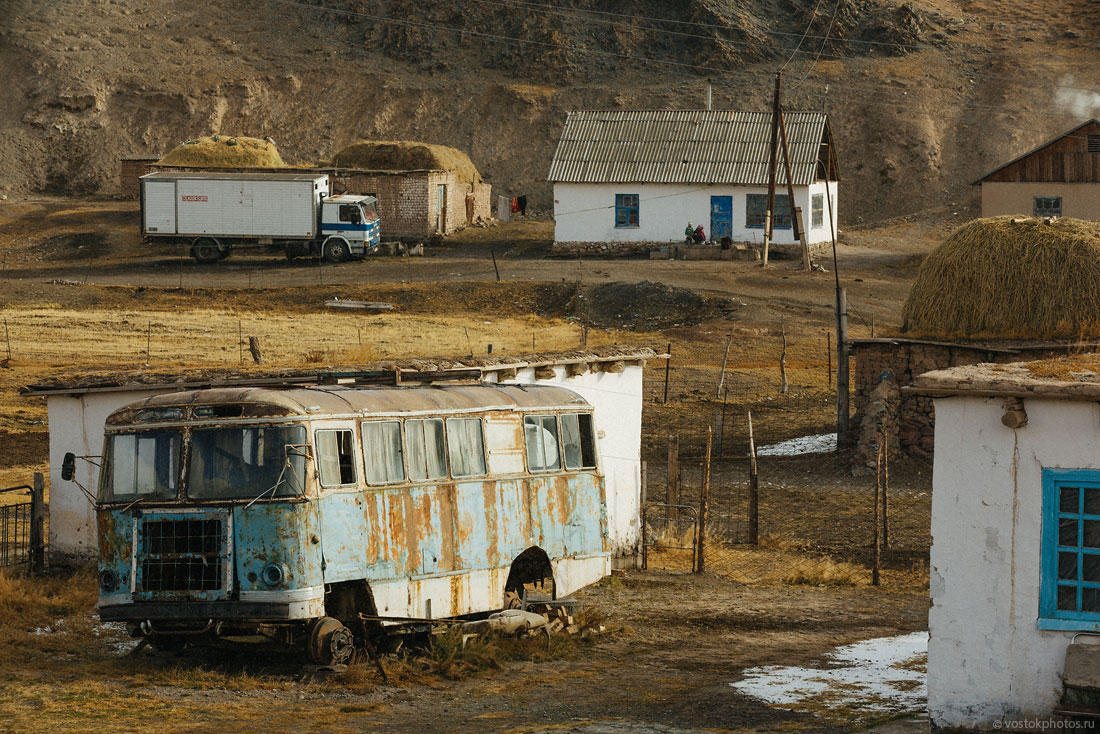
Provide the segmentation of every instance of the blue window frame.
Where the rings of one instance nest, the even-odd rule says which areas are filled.
[[[746,198],[746,228],[764,228],[767,208],[767,194],[748,194]],[[791,213],[787,195],[776,194],[775,199],[775,210],[773,214],[773,229],[791,229]]]
[[[1100,470],[1043,469],[1043,520],[1039,627],[1043,629],[1065,629],[1100,630]]]
[[[639,195],[635,194],[617,194],[615,197],[615,228],[635,228],[639,227]]]

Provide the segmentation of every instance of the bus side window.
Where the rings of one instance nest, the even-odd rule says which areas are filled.
[[[560,470],[561,465],[558,447],[557,417],[553,415],[524,416],[524,429],[528,468],[530,472],[553,471]]]
[[[352,430],[341,429],[337,430],[316,430],[315,438],[317,458],[322,486],[329,487],[353,484],[356,482],[354,463],[354,439]]]
[[[446,465],[444,453],[443,419],[410,419],[405,421],[405,438],[410,480],[417,481],[442,478],[446,476]]]
[[[566,468],[571,470],[595,468],[596,462],[593,437],[592,414],[562,414],[561,418],[563,450]]]
[[[362,423],[363,448],[366,480],[371,485],[396,483],[404,480],[404,462],[401,437],[401,425],[399,421],[367,421]]]
[[[452,477],[463,477],[484,476],[486,471],[482,423],[480,419],[465,419],[451,418],[446,421],[447,426],[448,450]]]

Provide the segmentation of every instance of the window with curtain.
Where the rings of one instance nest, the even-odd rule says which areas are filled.
[[[409,477],[413,481],[421,481],[446,477],[446,468],[443,419],[410,419],[405,421],[405,438]]]
[[[448,447],[451,475],[455,477],[485,476],[486,470],[482,423],[480,419],[451,418],[446,420]]]
[[[371,485],[390,484],[403,481],[405,476],[403,450],[401,436],[401,423],[397,421],[367,421],[362,423],[363,450],[366,481]]]

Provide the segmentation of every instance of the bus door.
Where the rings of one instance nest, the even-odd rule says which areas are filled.
[[[366,523],[360,486],[361,471],[353,421],[316,422],[312,425],[316,469],[320,491],[319,508],[324,576],[326,583],[363,578],[366,566],[365,543]]]

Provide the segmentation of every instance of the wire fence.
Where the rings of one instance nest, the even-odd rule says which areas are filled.
[[[760,345],[719,344],[717,348],[672,349],[670,361],[654,360],[648,364],[644,381],[643,436],[646,494],[646,562],[649,567],[683,571],[699,569],[746,583],[764,582],[850,585],[864,583],[926,583],[927,555],[930,544],[931,462],[902,454],[880,434],[873,443],[884,448],[869,463],[861,452],[835,449],[835,358],[824,334],[812,345],[787,341],[785,358],[782,344],[777,345],[774,361],[762,358]],[[676,507],[693,507],[691,516]],[[788,392],[780,391],[785,376]]]

